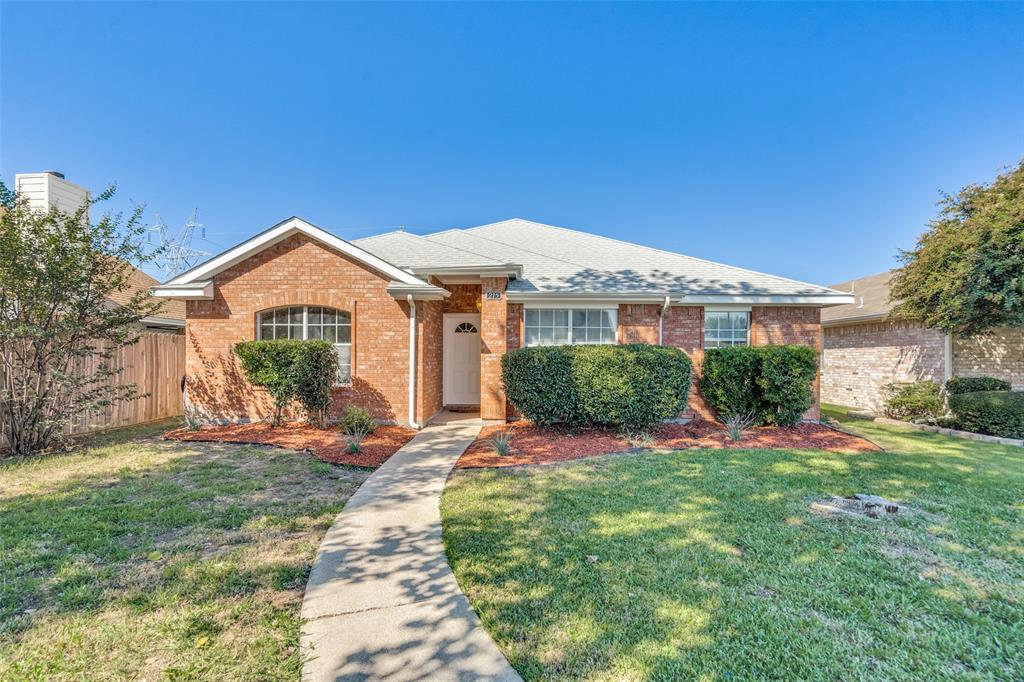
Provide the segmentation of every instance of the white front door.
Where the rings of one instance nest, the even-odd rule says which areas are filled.
[[[444,381],[443,388],[445,405],[480,405],[480,358],[481,352],[479,326],[480,326],[480,314],[444,314]]]

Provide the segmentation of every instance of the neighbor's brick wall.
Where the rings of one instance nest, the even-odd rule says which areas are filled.
[[[978,376],[990,376],[1010,381],[1014,390],[1024,390],[1024,327],[1004,327],[970,338],[959,338],[954,335],[953,340],[952,370],[955,376],[973,377]]]
[[[944,337],[941,332],[924,328],[918,323],[902,321],[885,321],[872,323],[824,328],[824,344],[822,367],[822,400],[828,403],[880,412],[885,405],[885,384],[925,380],[944,381]]]
[[[620,344],[641,343],[656,345],[659,341],[659,321],[661,306],[656,304],[619,304],[618,309],[618,339]]]
[[[408,321],[406,304],[395,301],[386,291],[387,278],[304,236],[296,235],[268,248],[216,275],[213,300],[187,302],[186,345],[187,399],[208,419],[232,421],[264,419],[270,412],[270,402],[265,392],[248,384],[231,349],[236,342],[255,339],[256,312],[285,305],[324,305],[353,313],[353,386],[334,390],[333,417],[349,402],[368,407],[381,420],[405,422],[408,418]]]
[[[820,321],[820,308],[814,307],[780,306],[754,306],[751,311],[750,324],[750,340],[752,346],[793,344],[811,346],[819,355],[819,371],[812,385],[814,396],[812,407],[804,414],[804,419],[813,420],[820,420],[820,387],[821,379],[820,356],[822,345],[822,329]]]
[[[506,400],[501,379],[501,358],[505,352],[507,344],[507,299],[505,291],[507,286],[507,278],[503,277],[482,278],[481,289],[481,330],[481,402],[480,411],[482,419],[498,419],[502,420],[506,418]],[[501,295],[500,299],[492,300],[486,297],[487,292],[497,292]]]

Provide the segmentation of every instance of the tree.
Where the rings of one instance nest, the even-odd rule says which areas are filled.
[[[903,268],[896,271],[891,281],[890,300],[896,303],[892,314],[920,322],[929,327],[966,336],[976,335],[996,326],[1024,324],[1024,162],[998,176],[991,184],[971,184],[955,196],[946,195],[939,203],[941,208],[937,217],[929,223],[929,230],[920,236],[914,249],[900,253]]]
[[[112,197],[112,187],[71,214],[53,208],[45,212],[30,208],[27,202],[0,182],[0,438],[14,454],[27,455],[65,443],[68,426],[81,414],[139,396],[135,384],[118,384],[115,377],[121,370],[110,365],[116,350],[139,340],[139,320],[157,312],[161,305],[146,291],[134,292],[125,303],[112,304],[111,297],[128,290],[133,264],[150,259],[141,249],[141,207],[122,226],[120,215],[105,214],[95,225],[88,222],[89,208]],[[95,361],[95,371],[82,371],[87,357]]]

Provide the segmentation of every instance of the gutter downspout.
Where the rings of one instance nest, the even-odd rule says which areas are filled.
[[[408,422],[411,427],[418,430],[419,426],[415,419],[416,374],[416,307],[412,294],[407,294],[407,301],[410,309],[409,318],[409,380],[408,407],[409,413]]]
[[[952,341],[952,334],[948,332],[944,334],[944,379],[948,381],[953,376]]]
[[[664,317],[670,305],[671,299],[669,296],[666,296],[662,305],[659,317],[659,346],[663,345],[663,323]]]

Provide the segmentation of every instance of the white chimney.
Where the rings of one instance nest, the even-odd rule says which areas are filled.
[[[43,211],[48,210],[52,206],[65,213],[72,213],[89,201],[89,193],[87,189],[66,180],[61,172],[53,171],[45,171],[40,173],[15,174],[15,190],[22,196],[27,199],[31,208]]]

